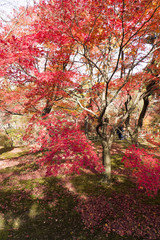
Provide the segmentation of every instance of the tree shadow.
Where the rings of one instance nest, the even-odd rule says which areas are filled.
[[[58,185],[58,181],[53,178],[51,179],[47,179],[43,182],[43,186],[38,186],[43,188],[44,195],[42,199],[34,196],[31,190],[16,190],[0,191],[0,239],[42,239],[72,239],[71,237],[75,235],[78,229],[82,231],[81,221],[80,217],[74,210],[75,202],[72,196],[64,189]]]
[[[90,232],[88,230],[84,230],[84,225],[81,218],[79,214],[75,209],[78,199],[66,189],[61,186],[58,179],[52,177],[44,179],[41,183],[37,183],[37,187],[40,191],[41,187],[43,190],[43,194],[40,196],[34,195],[32,189],[16,190],[0,190],[0,239],[6,240],[17,239],[34,239],[41,240],[55,239],[59,240],[64,239],[86,239],[86,236],[89,236],[89,239],[98,239],[90,236]],[[31,184],[36,184],[32,182]]]
[[[73,178],[72,182],[77,190],[89,197],[82,201],[79,205],[79,210],[81,213],[87,226],[94,226],[94,229],[98,228],[102,229],[108,233],[108,239],[121,239],[120,236],[122,236],[122,239],[160,239],[160,210],[159,206],[160,200],[160,193],[154,198],[149,197],[145,194],[144,190],[138,190],[136,185],[129,180],[127,176],[123,175],[124,176],[115,175],[112,180],[112,184],[108,185],[105,183],[101,183],[96,179],[94,175],[84,175]],[[101,223],[98,222],[98,218],[102,219]]]
[[[11,186],[9,181],[13,179],[7,179],[8,183],[1,188],[0,193],[0,240],[14,240],[25,239],[46,240],[50,239],[59,240],[75,240],[77,239],[84,240],[88,239],[99,240],[141,239],[142,238],[134,238],[133,236],[121,236],[117,232],[111,231],[106,238],[106,230],[104,227],[109,226],[114,229],[114,224],[119,224],[116,219],[120,219],[126,228],[125,231],[126,235],[131,226],[135,231],[135,226],[141,230],[137,223],[144,224],[144,220],[147,219],[146,225],[148,228],[149,224],[148,221],[152,219],[151,216],[157,210],[154,207],[149,210],[149,214],[147,214],[148,207],[141,203],[142,193],[139,194],[134,185],[130,185],[128,179],[124,177],[120,181],[116,178],[113,179],[113,184],[108,186],[99,182],[99,176],[83,172],[78,176],[73,176],[70,180],[74,186],[79,195],[72,192],[62,184],[61,178],[51,177],[19,181],[19,184]],[[101,224],[95,227],[93,232],[85,226],[83,217],[77,210],[79,203],[84,202],[84,207],[88,199],[92,198],[96,200],[100,196],[104,196],[106,203],[103,208],[99,208],[102,212],[108,210],[107,214]],[[96,220],[97,211],[93,210],[98,208],[97,202],[92,201],[90,209],[92,214],[88,211],[90,217],[94,216]],[[78,196],[86,194],[87,199],[82,199]],[[132,216],[137,213],[136,217],[132,223]],[[153,227],[155,230],[157,226]]]
[[[14,149],[14,147],[4,147],[0,149],[0,154],[2,154],[6,152],[8,152]]]
[[[123,238],[114,233],[107,238],[104,232],[100,229],[96,230],[93,234],[89,229],[86,229],[81,216],[76,209],[76,207],[79,201],[79,197],[70,192],[60,184],[60,180],[58,178],[50,177],[51,178],[40,179],[35,181],[31,181],[30,184],[32,184],[32,189],[27,186],[20,190],[8,189],[0,190],[0,240],[17,240],[21,239],[26,240],[30,239],[41,240],[46,240],[50,239],[59,240],[73,240],[79,239],[84,240],[88,239],[99,240],[127,239],[128,238]],[[37,195],[37,193],[33,193],[33,191],[36,187],[40,193],[42,189],[44,194]],[[89,180],[92,181],[92,178]]]

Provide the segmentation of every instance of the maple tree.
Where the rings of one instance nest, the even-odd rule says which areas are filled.
[[[7,112],[28,113],[32,116],[28,131],[32,129],[32,123],[40,122],[41,126],[37,131],[42,133],[40,139],[42,147],[48,149],[49,153],[43,161],[52,166],[54,174],[56,164],[55,155],[59,157],[58,164],[64,165],[63,160],[66,155],[71,157],[68,164],[72,164],[71,170],[84,166],[96,168],[95,164],[92,165],[91,157],[85,160],[85,164],[79,164],[75,159],[76,154],[81,155],[79,162],[89,155],[93,157],[93,162],[98,162],[98,157],[93,154],[93,149],[88,150],[90,143],[75,124],[75,119],[79,119],[79,123],[92,118],[94,130],[100,138],[103,150],[102,162],[104,167],[105,180],[109,182],[111,178],[111,160],[110,153],[116,132],[121,126],[125,126],[133,142],[137,144],[139,132],[143,125],[143,121],[149,105],[149,99],[158,88],[159,80],[159,58],[154,57],[159,54],[159,12],[160,6],[158,0],[133,0],[129,1],[119,0],[98,1],[94,0],[67,1],[51,0],[46,1],[42,0],[38,4],[23,10],[18,16],[14,18],[11,25],[6,25],[0,33],[0,47],[1,51],[0,58],[1,65],[0,76],[11,82],[13,96],[22,104],[17,108],[5,108]],[[67,121],[61,119],[61,114],[70,120]],[[40,130],[43,125],[46,133]],[[73,143],[70,138],[75,140],[77,147]],[[148,69],[143,71],[146,64]],[[88,148],[86,153],[85,143]],[[51,129],[54,134],[49,133]],[[58,130],[59,135],[55,136]],[[135,122],[135,112],[137,117]],[[149,61],[149,64],[144,63]]]

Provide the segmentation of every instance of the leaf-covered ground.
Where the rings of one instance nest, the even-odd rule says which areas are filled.
[[[160,194],[154,199],[147,197],[143,191],[137,190],[135,184],[131,182],[120,160],[124,152],[122,144],[116,143],[112,152],[113,183],[109,186],[101,182],[99,177],[89,172],[84,172],[80,175],[64,177],[45,177],[45,169],[39,167],[34,163],[38,155],[27,154],[25,149],[18,150],[16,149],[6,152],[1,155],[0,166],[0,240],[23,240],[27,239],[32,240],[92,240],[114,239],[112,240],[127,239],[125,240],[134,239],[160,239]]]

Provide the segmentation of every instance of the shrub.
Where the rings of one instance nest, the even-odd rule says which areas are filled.
[[[148,196],[155,196],[160,188],[160,162],[153,154],[149,154],[148,152],[143,149],[138,148],[134,145],[133,145],[127,149],[125,155],[122,159],[122,163],[123,162],[125,167],[129,169],[133,178],[138,186],[139,190],[141,188],[145,189],[146,192]]]
[[[4,146],[2,147],[7,148],[13,147],[13,145],[12,141],[9,137],[9,136],[4,133],[0,133],[0,146]]]

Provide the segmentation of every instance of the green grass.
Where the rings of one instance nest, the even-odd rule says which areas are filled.
[[[23,240],[27,239],[32,240],[90,240],[122,240],[120,239],[132,240],[139,239],[132,236],[121,236],[113,232],[107,237],[101,228],[96,228],[93,234],[89,229],[86,229],[83,221],[80,215],[76,210],[78,203],[82,197],[92,197],[105,196],[109,201],[117,194],[124,196],[129,196],[142,204],[155,205],[160,204],[160,194],[154,199],[145,196],[143,192],[138,192],[136,185],[131,182],[126,175],[122,174],[118,175],[114,175],[112,184],[108,186],[100,181],[100,176],[87,173],[82,171],[80,175],[71,176],[68,181],[71,183],[74,190],[71,191],[64,185],[65,177],[49,177],[30,179],[23,179],[23,176],[29,174],[38,170],[38,166],[32,160],[31,162],[21,163],[16,166],[7,168],[0,170],[0,175],[2,175],[4,179],[1,183],[0,194],[0,240]],[[121,168],[123,169],[123,164],[120,162],[122,155],[118,154],[112,155],[112,166],[114,170]],[[24,161],[25,156],[30,158],[30,155],[25,155],[23,158]],[[119,204],[115,208],[119,209]],[[14,154],[11,158],[15,158]],[[123,215],[123,208],[122,213],[118,213]],[[111,216],[112,219],[115,216]]]
[[[98,231],[93,234],[91,234],[88,230],[84,230],[84,226],[82,222],[79,214],[75,211],[75,207],[77,202],[77,198],[71,194],[58,184],[58,180],[52,177],[51,178],[41,179],[36,181],[27,181],[22,183],[23,190],[9,189],[4,191],[0,191],[0,201],[3,205],[1,203],[1,209],[4,215],[0,215],[0,239],[4,240],[9,239],[60,239],[106,239],[103,232]],[[41,199],[31,194],[31,192],[36,186],[40,187],[43,186],[45,190],[43,198]],[[125,239],[114,234],[110,239]],[[25,189],[24,187],[25,182]]]
[[[3,159],[8,159],[17,158],[25,155],[28,154],[29,151],[26,146],[17,148],[18,149],[19,149],[22,151],[13,153],[12,150],[15,149],[17,149],[15,148],[1,148],[0,151],[0,160]]]

